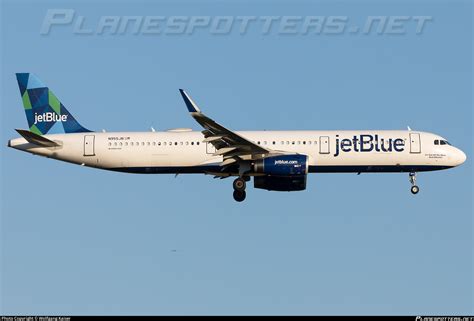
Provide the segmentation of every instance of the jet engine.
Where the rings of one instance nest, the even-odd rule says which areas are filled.
[[[257,188],[275,191],[298,191],[306,189],[306,180],[308,169],[308,155],[293,154],[291,155],[286,155],[270,156],[256,161],[253,166],[254,173],[265,174],[265,175],[254,177],[254,187]]]

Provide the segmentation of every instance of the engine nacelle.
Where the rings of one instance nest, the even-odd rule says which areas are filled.
[[[306,179],[307,175],[301,175],[297,176],[254,176],[254,188],[264,189],[271,191],[300,191],[306,189]]]
[[[300,191],[306,189],[306,180],[308,169],[308,156],[304,155],[295,154],[291,155],[286,155],[272,156],[259,160],[254,163],[253,169],[255,173],[266,174],[265,176],[254,176],[254,187],[256,188],[277,191]]]
[[[261,159],[256,161],[253,169],[255,173],[261,173],[269,175],[287,176],[306,175],[308,167],[308,156],[304,155],[295,154],[291,155],[284,155],[272,156]]]

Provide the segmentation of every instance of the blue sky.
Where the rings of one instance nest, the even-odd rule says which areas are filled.
[[[114,4],[110,1],[2,1],[1,14],[1,139],[1,314],[473,314],[473,310],[472,99],[472,1],[421,1],[344,1],[323,1],[195,1],[122,1]],[[7,148],[6,141],[15,136],[14,128],[27,128],[14,72],[33,72],[42,78],[83,125],[91,129],[113,131],[148,131],[151,125],[158,130],[180,127],[199,128],[188,114],[177,89],[185,88],[207,115],[235,130],[278,129],[404,129],[408,124],[414,129],[438,133],[466,152],[468,161],[458,169],[418,174],[419,195],[411,196],[407,174],[327,174],[311,175],[305,192],[281,193],[250,189],[244,204],[233,201],[231,181],[196,175],[130,175],[89,169],[34,156]],[[71,25],[53,27],[49,35],[39,35],[47,9],[72,9],[92,28],[101,16],[155,15],[160,16],[348,16],[350,23],[362,25],[368,16],[433,16],[420,35],[411,23],[405,35],[373,34],[297,35],[263,34],[256,27],[243,34],[212,35],[203,28],[190,35],[76,35]]]

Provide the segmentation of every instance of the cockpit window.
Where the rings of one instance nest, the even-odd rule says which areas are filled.
[[[434,143],[436,145],[451,145],[448,141],[444,140],[435,140]]]

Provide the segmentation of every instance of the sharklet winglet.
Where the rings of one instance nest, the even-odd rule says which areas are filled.
[[[199,108],[195,103],[183,89],[179,89],[183,99],[184,100],[189,112],[192,113],[201,113],[200,109]]]

